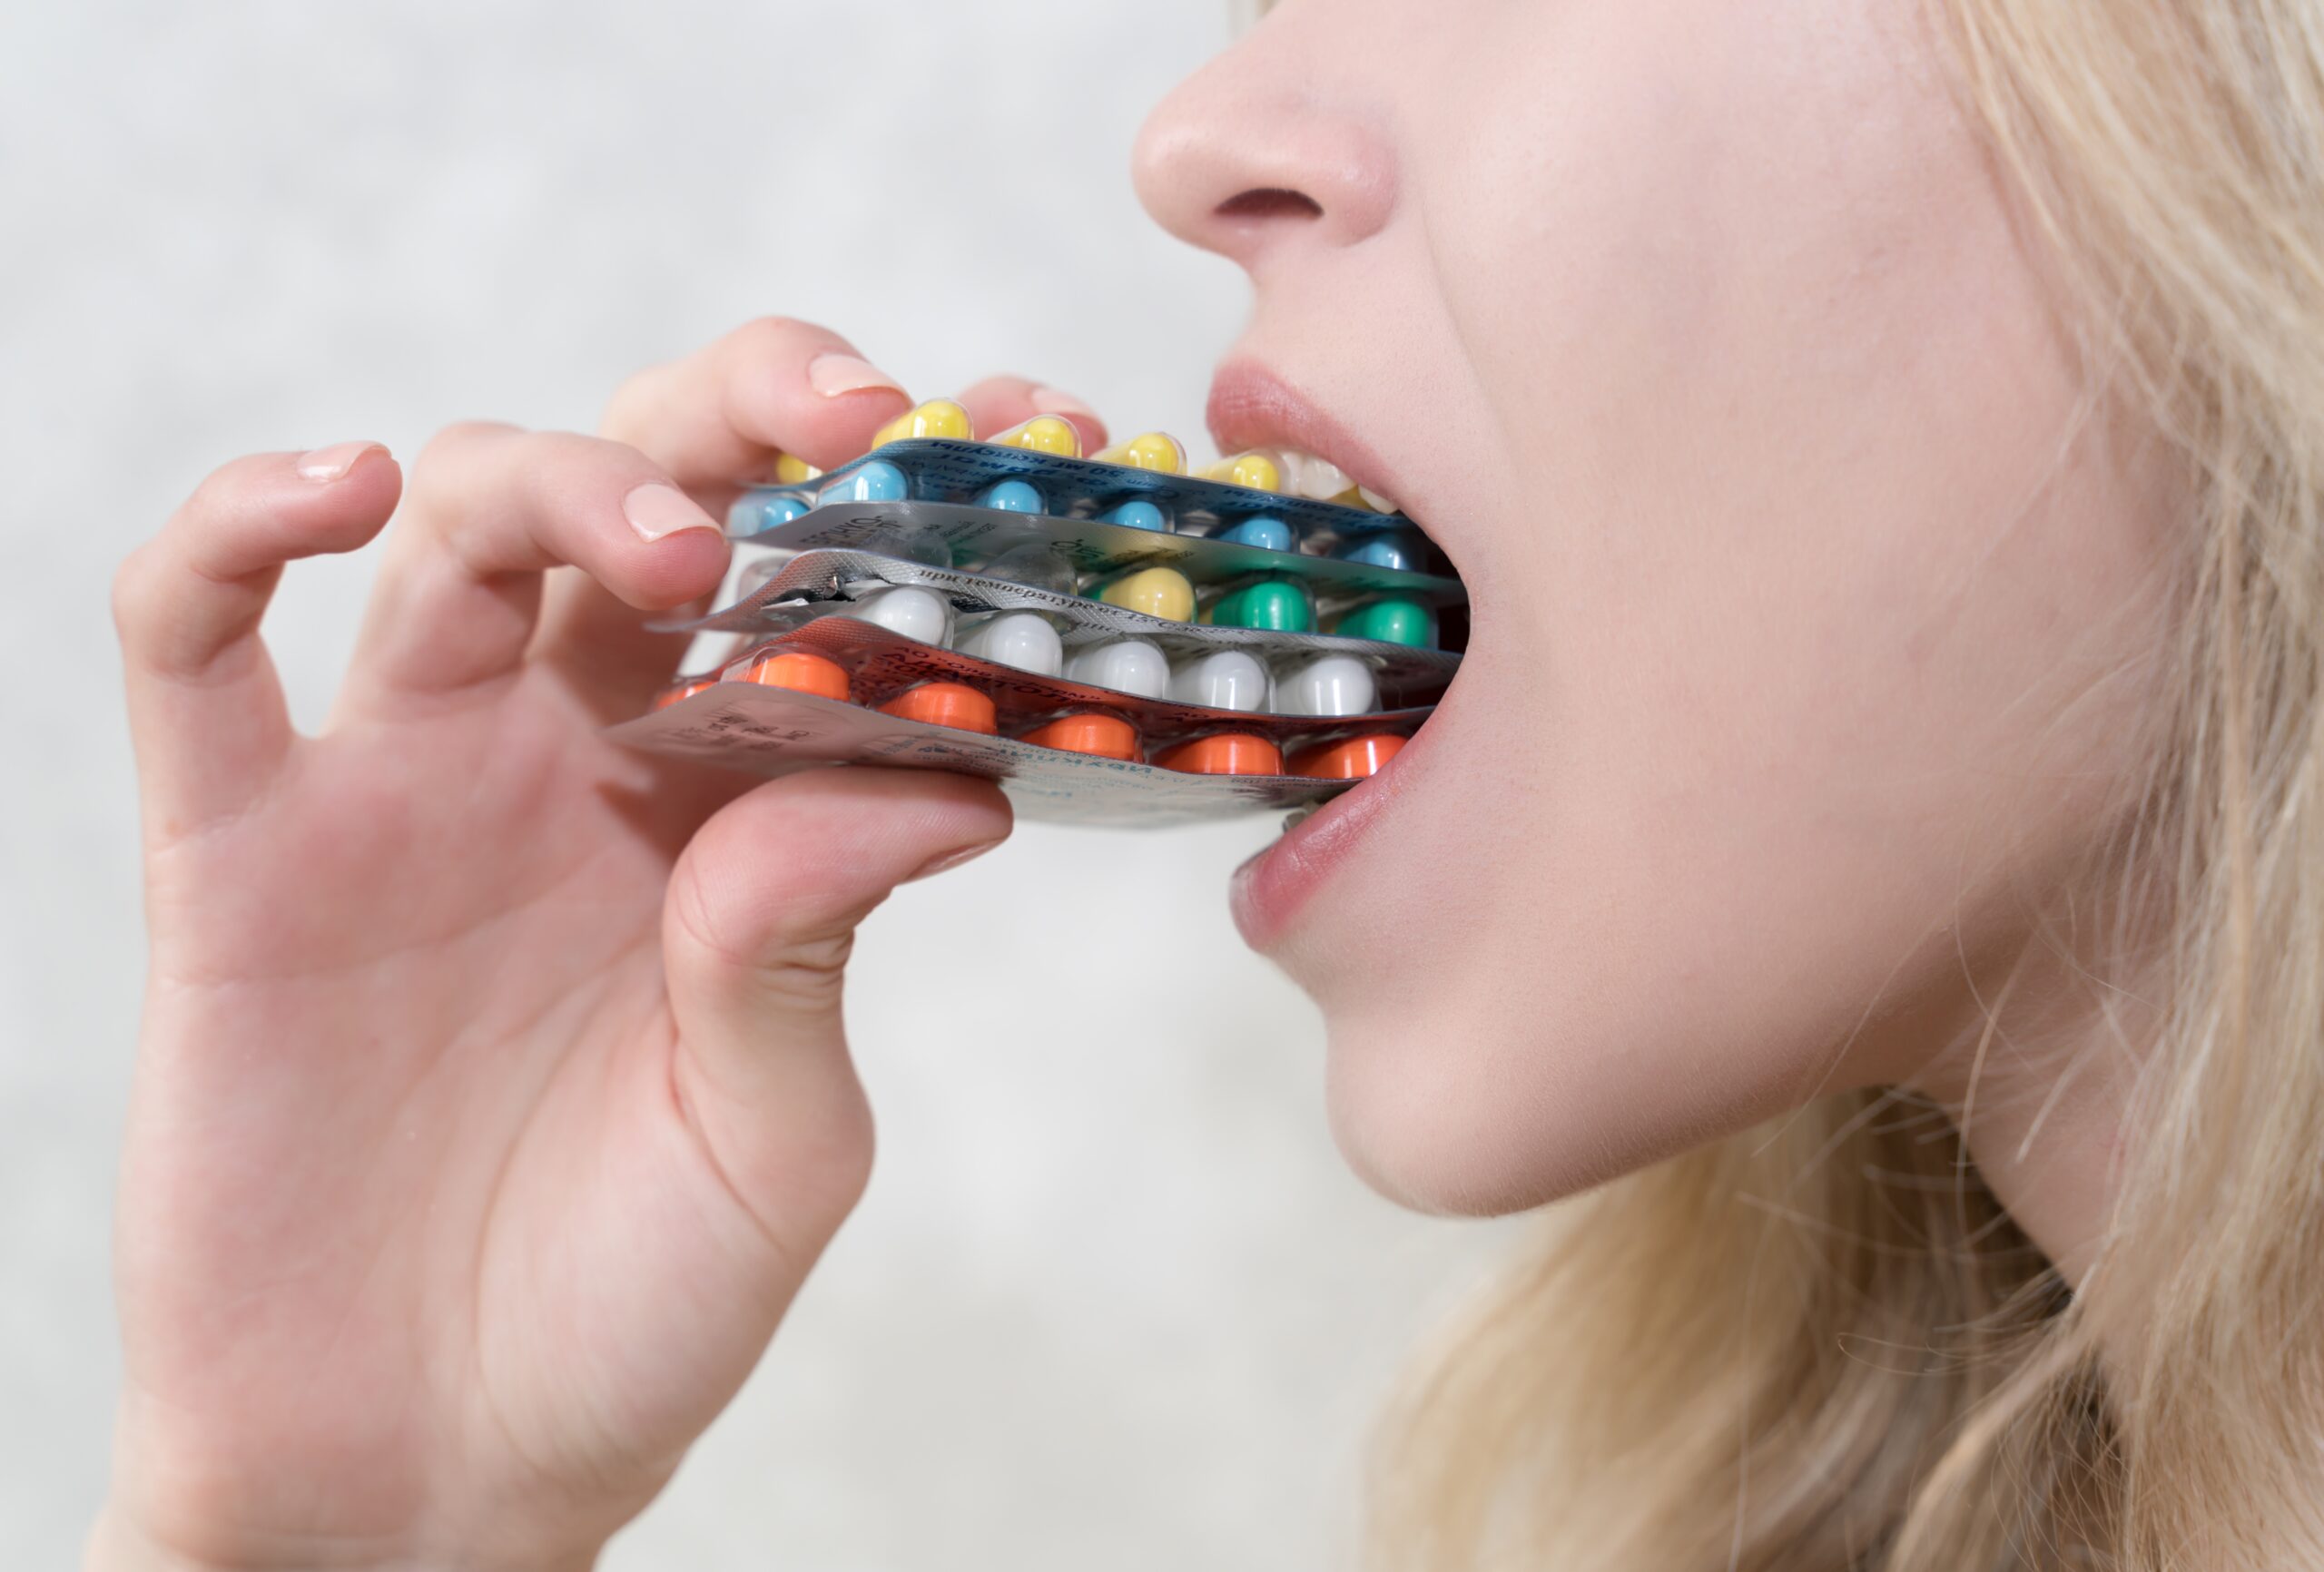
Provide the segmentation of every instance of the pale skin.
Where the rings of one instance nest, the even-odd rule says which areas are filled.
[[[826,464],[848,456],[910,401],[822,329],[764,320],[622,390],[598,439],[471,426],[445,432],[403,476],[377,446],[254,456],[222,468],[122,572],[116,600],[143,788],[152,962],[120,1208],[117,1278],[127,1357],[113,1500],[92,1538],[92,1567],[576,1567],[645,1503],[748,1371],[868,1174],[872,1128],[842,1037],[839,981],[855,923],[897,884],[988,849],[1009,831],[1007,801],[987,784],[925,773],[832,771],[766,785],[661,765],[601,740],[602,723],[638,711],[670,672],[678,647],[637,623],[715,586],[727,552],[708,515],[671,490],[648,497],[650,541],[624,515],[639,486],[679,486],[714,504],[784,450]],[[403,494],[356,662],[323,737],[293,735],[256,624],[286,560],[358,546],[385,527]],[[998,378],[965,396],[980,430],[1003,427],[1061,399],[1021,378]]]
[[[1502,1211],[1537,1204],[1846,1086],[1915,1085],[1952,1108],[2012,1212],[2071,1276],[2102,1231],[2125,1063],[2145,1026],[2125,958],[2093,938],[2091,862],[2154,740],[2178,478],[2114,417],[2078,418],[2083,389],[2035,265],[1911,0],[1803,0],[1781,16],[1699,0],[1548,5],[1294,0],[1157,110],[1138,152],[1140,193],[1163,224],[1249,271],[1257,306],[1213,400],[1222,446],[1280,441],[1321,451],[1426,523],[1471,583],[1475,623],[1465,672],[1414,751],[1237,878],[1238,919],[1326,1012],[1333,1120],[1352,1163],[1388,1194],[1432,1210]],[[840,1032],[839,982],[854,924],[897,884],[1005,837],[1006,800],[962,779],[846,770],[751,789],[610,747],[598,728],[643,706],[675,654],[638,619],[709,591],[725,559],[711,515],[779,450],[834,463],[909,401],[823,329],[771,319],[632,383],[596,438],[455,427],[402,472],[377,447],[254,456],[222,468],[122,573],[117,605],[143,785],[153,958],[122,1185],[118,1275],[126,1360],[113,1493],[89,1550],[91,1567],[578,1567],[650,1499],[752,1366],[866,1177],[872,1125]],[[390,538],[359,655],[324,735],[292,734],[256,625],[283,562],[364,543]],[[969,395],[980,430],[1070,402],[1018,378]]]

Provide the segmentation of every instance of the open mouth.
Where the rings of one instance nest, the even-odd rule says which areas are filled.
[[[1314,498],[1358,503],[1380,512],[1400,512],[1452,574],[1461,570],[1451,551],[1413,504],[1414,491],[1359,434],[1256,360],[1234,359],[1222,366],[1211,388],[1207,421],[1221,453],[1264,450],[1277,462],[1285,490]],[[1433,717],[1416,732],[1412,742],[1375,775],[1289,825],[1284,836],[1237,872],[1235,901],[1237,919],[1249,940],[1263,947],[1423,770],[1434,749],[1430,739],[1439,722]],[[1469,644],[1470,617],[1465,603],[1443,616],[1443,647],[1464,652]]]

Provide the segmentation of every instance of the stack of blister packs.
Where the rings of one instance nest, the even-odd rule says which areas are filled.
[[[1190,476],[1177,443],[1159,433],[1082,458],[1072,426],[1047,416],[989,441],[969,441],[960,407],[940,400],[890,426],[872,452],[824,476],[789,464],[779,485],[745,492],[728,516],[735,559],[710,614],[680,625],[707,634],[717,665],[684,677],[614,736],[636,746],[767,775],[845,761],[947,770],[1000,781],[1028,819],[1151,827],[1316,803],[1381,770],[1422,724],[1459,664],[1443,633],[1465,626],[1464,593],[1430,542],[1402,515],[1280,493],[1268,455],[1240,455]]]

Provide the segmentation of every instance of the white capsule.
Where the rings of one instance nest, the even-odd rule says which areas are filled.
[[[1125,637],[1078,650],[1067,663],[1065,674],[1073,681],[1149,699],[1163,697],[1171,678],[1167,660],[1159,648],[1143,640]]]
[[[950,623],[950,608],[942,598],[929,589],[910,585],[879,587],[857,597],[842,614],[873,624],[924,644],[939,645],[945,644]]]
[[[1265,709],[1270,684],[1265,668],[1256,657],[1244,651],[1230,649],[1203,656],[1179,666],[1171,678],[1168,696],[1180,702],[1247,712]]]
[[[1323,717],[1341,717],[1370,712],[1375,705],[1376,691],[1373,672],[1362,659],[1345,654],[1324,654],[1286,670],[1273,684],[1269,708],[1277,713]]]
[[[1275,461],[1281,475],[1281,490],[1284,494],[1320,500],[1336,498],[1353,488],[1344,471],[1328,460],[1295,448],[1260,449]]]
[[[965,625],[954,642],[954,649],[997,663],[1043,675],[1055,676],[1060,673],[1063,657],[1061,640],[1056,628],[1044,615],[1029,612],[1001,612]]]

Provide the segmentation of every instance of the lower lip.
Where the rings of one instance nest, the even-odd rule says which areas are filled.
[[[1369,830],[1400,793],[1427,741],[1425,727],[1375,775],[1334,798],[1237,870],[1233,879],[1231,904],[1238,928],[1251,948],[1264,951],[1278,941],[1315,894],[1353,855]]]

